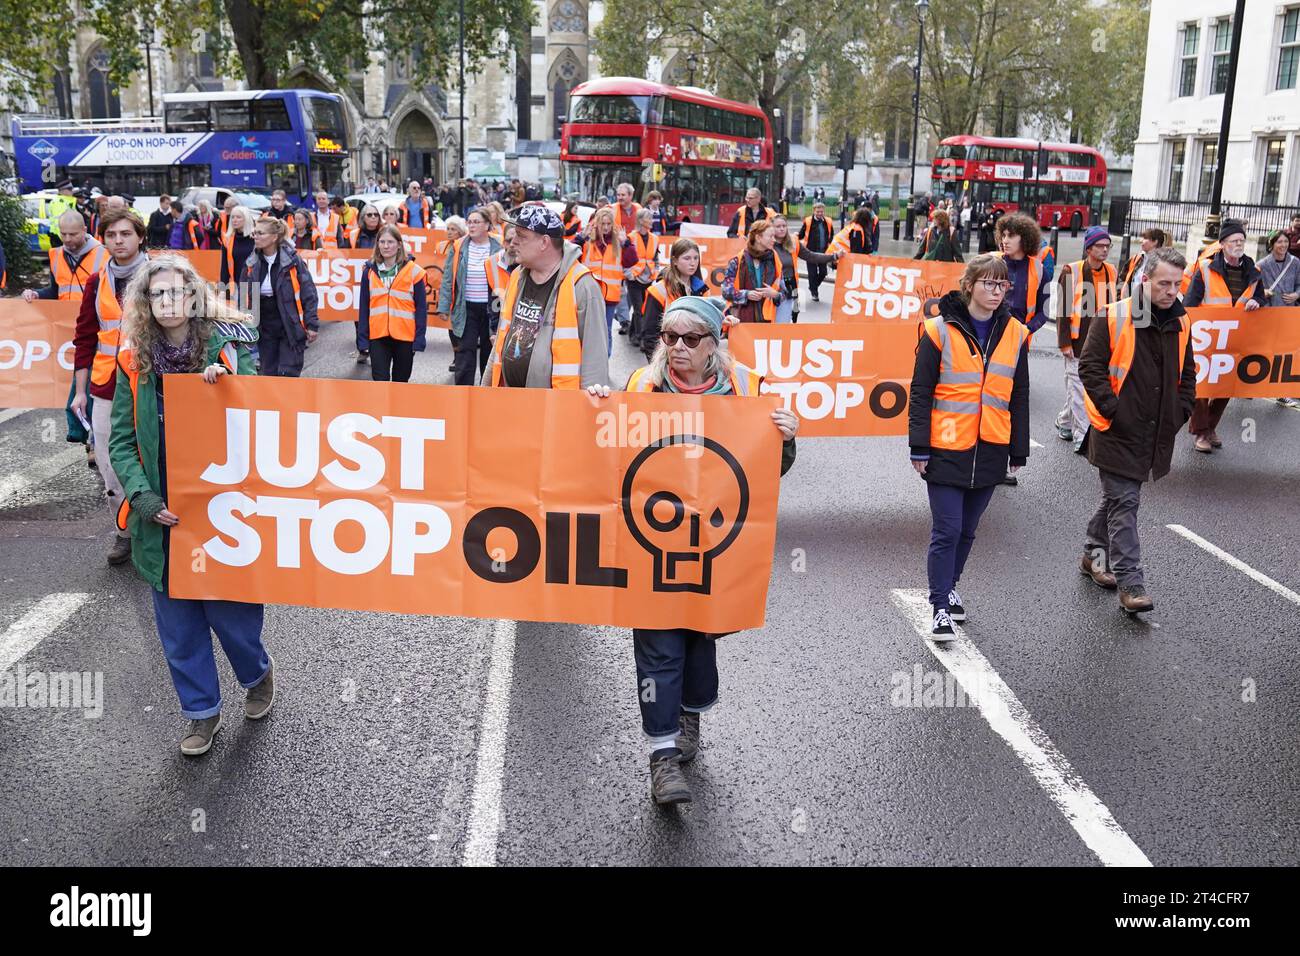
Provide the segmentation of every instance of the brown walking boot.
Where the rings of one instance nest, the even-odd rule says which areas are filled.
[[[1142,585],[1136,585],[1129,588],[1119,588],[1119,599],[1122,609],[1131,614],[1150,612],[1153,608],[1153,602]]]
[[[1094,583],[1105,590],[1116,590],[1117,582],[1114,574],[1102,567],[1098,568],[1093,558],[1086,554],[1081,557],[1080,569],[1083,574],[1091,578]]]

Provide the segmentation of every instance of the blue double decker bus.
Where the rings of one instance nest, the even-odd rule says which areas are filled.
[[[75,120],[26,116],[13,119],[13,137],[17,171],[24,191],[47,189],[67,178],[79,186],[98,186],[102,191],[140,196],[177,195],[192,185],[264,193],[283,188],[295,205],[316,190],[341,191],[348,154],[348,135],[341,97],[311,89],[164,94],[163,116],[105,120]]]

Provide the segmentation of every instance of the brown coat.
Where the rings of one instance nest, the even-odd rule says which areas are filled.
[[[1178,370],[1179,317],[1187,311],[1177,300],[1169,310],[1155,312],[1152,322],[1137,322],[1134,358],[1118,398],[1108,381],[1111,347],[1108,321],[1100,319],[1091,324],[1079,361],[1079,375],[1085,389],[1100,414],[1112,421],[1107,431],[1090,428],[1085,442],[1089,463],[1100,469],[1139,481],[1156,480],[1168,474],[1176,438],[1192,412],[1195,400],[1196,372],[1191,341],[1187,343],[1180,377]],[[1134,305],[1135,319],[1140,308]]]

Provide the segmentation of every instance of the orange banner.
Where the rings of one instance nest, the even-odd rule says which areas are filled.
[[[723,632],[762,626],[775,537],[781,437],[770,419],[775,399],[617,393],[604,400],[576,391],[466,388],[337,380],[226,378],[209,387],[197,376],[169,377],[167,431],[168,507],[181,518],[171,535],[171,595],[370,610]]]
[[[925,318],[937,315],[937,299],[947,292],[958,288],[965,265],[957,263],[893,258],[871,255],[848,254],[837,262],[831,322],[863,322],[900,321],[913,325]]]
[[[720,295],[727,265],[730,259],[740,255],[744,251],[746,239],[742,238],[691,237],[700,248],[701,258],[700,276],[709,284],[711,295]],[[665,241],[660,243],[660,257],[663,264],[667,264],[672,241]]]
[[[221,260],[224,253],[221,249],[204,250],[200,249],[187,250],[158,249],[149,251],[151,256],[155,256],[169,253],[181,255],[188,259],[202,278],[212,283],[218,283],[220,279]],[[242,269],[243,263],[236,263],[236,270]]]
[[[66,408],[75,363],[73,340],[80,301],[38,300],[28,303],[16,298],[0,298],[0,408]]]
[[[1228,307],[1197,307],[1187,310],[1191,321],[1191,339],[1197,370],[1197,397],[1204,398],[1250,397],[1271,398],[1300,396],[1300,307],[1270,307],[1250,312]]]
[[[917,340],[916,326],[897,324],[792,324],[740,323],[729,330],[730,351],[742,363],[764,375],[763,393],[778,395],[799,417],[801,437],[907,435],[907,406]]]

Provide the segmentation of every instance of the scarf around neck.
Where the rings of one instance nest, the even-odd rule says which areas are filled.
[[[668,392],[683,394],[717,395],[730,393],[730,384],[729,380],[715,375],[712,379],[706,381],[697,386],[691,386],[681,381],[671,367],[668,365],[663,383],[664,390]]]
[[[163,336],[159,336],[153,343],[150,351],[153,368],[156,374],[167,374],[186,373],[195,371],[192,365],[192,357],[195,345],[193,328],[191,327],[184,342],[180,346],[173,345]]]
[[[148,256],[141,250],[134,259],[124,265],[119,265],[116,260],[110,257],[107,263],[107,269],[114,281],[115,286],[129,280],[143,263],[148,262]]]

